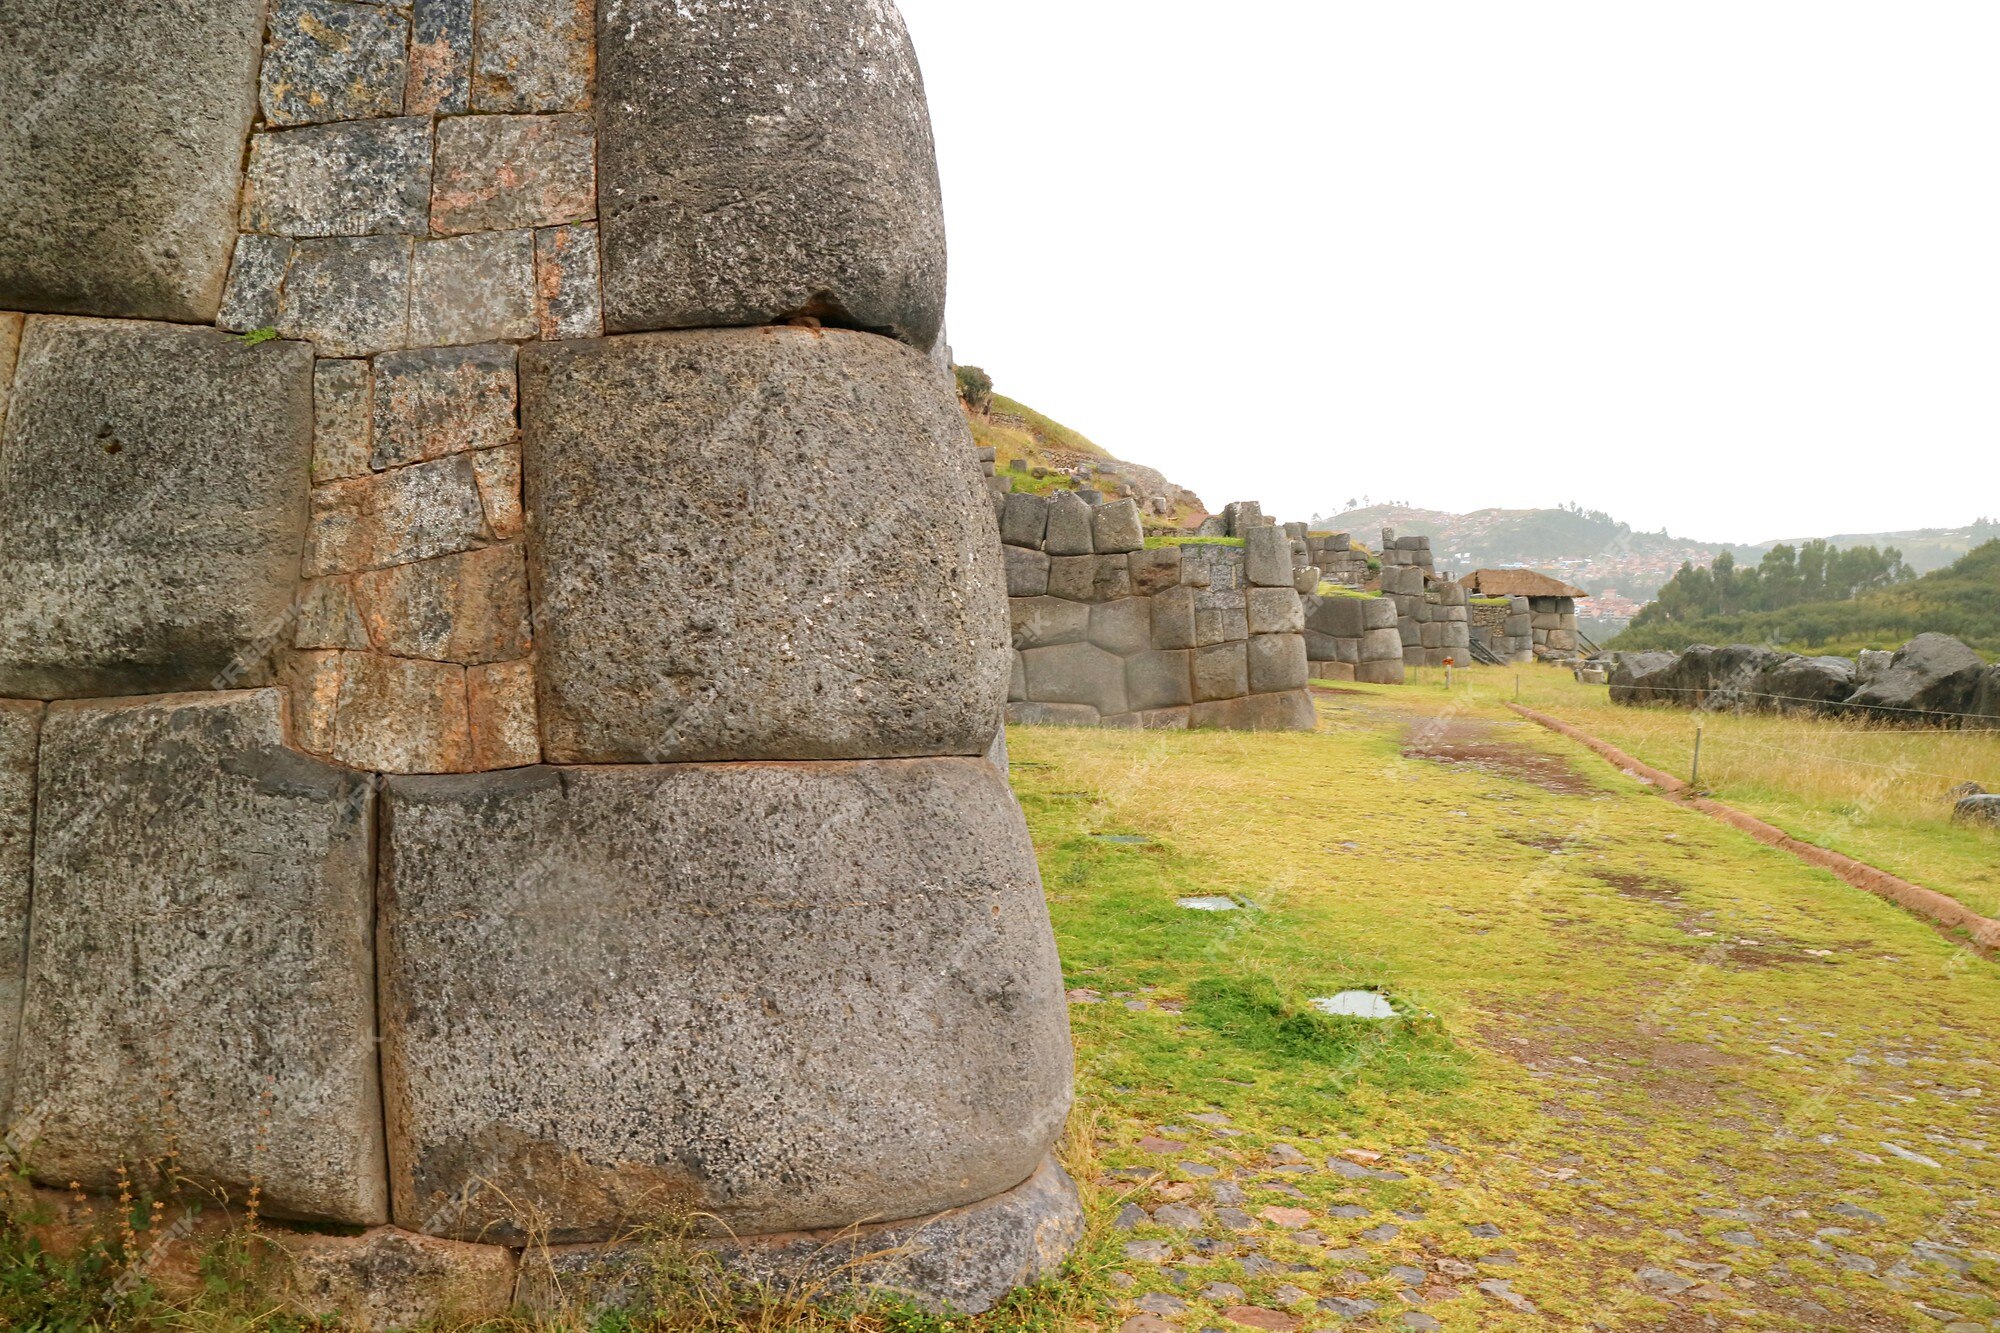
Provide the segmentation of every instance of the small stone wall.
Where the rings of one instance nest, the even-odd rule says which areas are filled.
[[[1562,658],[1574,656],[1581,647],[1575,599],[1566,597],[1530,597],[1529,601],[1532,647],[1535,656],[1543,658]]]
[[[1397,537],[1392,529],[1383,529],[1381,590],[1398,608],[1398,627],[1406,665],[1442,667],[1448,659],[1462,666],[1471,662],[1468,599],[1464,587],[1437,579],[1428,536]]]
[[[1310,731],[1317,723],[1309,692],[1301,572],[1294,562],[1293,539],[1269,521],[1236,505],[1222,523],[1241,527],[1241,545],[1199,541],[1147,549],[1138,505],[1129,499],[1096,506],[1066,491],[1047,497],[1016,493],[998,499],[1015,652],[1007,713],[1011,723],[1162,729],[1209,728]]]
[[[1307,564],[1317,567],[1321,572],[1322,581],[1346,587],[1359,588],[1368,583],[1373,573],[1367,552],[1356,549],[1351,534],[1343,533],[1306,534]]]
[[[1405,681],[1404,654],[1396,603],[1387,597],[1331,594],[1306,598],[1306,637],[1311,675],[1316,679],[1381,684],[1401,684]]]
[[[1468,598],[1468,606],[1472,637],[1503,663],[1520,663],[1534,660],[1534,649],[1532,609],[1528,598],[1516,596],[1507,598]]]

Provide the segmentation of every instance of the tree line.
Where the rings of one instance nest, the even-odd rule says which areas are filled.
[[[1758,565],[1739,567],[1733,555],[1725,551],[1706,569],[1688,561],[1633,622],[1633,628],[1682,623],[1704,618],[1783,610],[1808,603],[1849,601],[1863,593],[1910,581],[1917,576],[1898,549],[1867,546],[1841,549],[1817,538],[1798,546],[1783,543],[1766,552]]]

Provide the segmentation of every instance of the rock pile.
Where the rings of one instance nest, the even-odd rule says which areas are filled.
[[[1056,1264],[1081,1231],[1076,1195],[1048,1157],[1069,1105],[1070,1053],[1059,971],[1025,822],[991,762],[1009,667],[1003,572],[983,479],[937,351],[944,297],[944,236],[923,86],[901,21],[883,0],[691,7],[663,0],[575,3],[159,0],[13,11],[0,47],[0,310],[0,431],[0,1100],[36,1182],[103,1192],[171,1154],[182,1174],[239,1203],[257,1189],[266,1217],[363,1232],[312,1241],[314,1290],[364,1293],[359,1321],[483,1315],[599,1284],[613,1303],[640,1260],[612,1243],[665,1214],[704,1216],[726,1261],[747,1272],[881,1284],[975,1311]],[[1303,702],[1303,629],[1289,561],[1261,542],[1236,589],[1182,580],[1191,692],[1194,594],[1236,596],[1235,670],[1279,703]],[[1151,603],[1114,590],[1139,528],[1131,505],[1049,515],[1036,551],[1070,592],[1104,636],[1152,651]],[[532,1220],[563,1283],[518,1270]]]
[[[1610,680],[1612,701],[1626,704],[1659,704],[1712,711],[1745,710],[1864,716],[1891,723],[1967,726],[2000,722],[2000,666],[1990,666],[1964,643],[1942,634],[1922,634],[1894,654],[1865,652],[1859,662],[1841,657],[1806,657],[1756,645],[1697,646],[1679,654],[1652,652],[1618,654]]]

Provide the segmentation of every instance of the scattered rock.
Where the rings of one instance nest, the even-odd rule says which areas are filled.
[[[1155,1210],[1151,1218],[1156,1224],[1180,1231],[1190,1233],[1202,1231],[1204,1223],[1199,1213],[1193,1208],[1180,1204],[1169,1204]]]
[[[1247,1299],[1243,1289],[1233,1284],[1220,1282],[1209,1285],[1200,1292],[1201,1299],[1220,1306],[1225,1306],[1241,1304]]]
[[[1642,1287],[1655,1293],[1669,1296],[1683,1294],[1698,1285],[1695,1280],[1657,1267],[1646,1267],[1635,1272],[1635,1281]]]
[[[1509,1282],[1498,1279],[1489,1279],[1477,1283],[1478,1290],[1500,1301],[1513,1309],[1526,1314],[1536,1314],[1536,1308],[1533,1303],[1511,1289]]]
[[[1223,1318],[1228,1321],[1259,1329],[1268,1330],[1272,1333],[1292,1333],[1300,1327],[1301,1322],[1297,1317],[1280,1311],[1250,1306],[1231,1306],[1221,1312]]]
[[[1373,1243],[1384,1243],[1396,1239],[1401,1233],[1401,1229],[1393,1224],[1384,1224],[1360,1233],[1360,1239]]]
[[[1163,1265],[1171,1256],[1171,1247],[1167,1242],[1152,1240],[1127,1242],[1123,1247],[1122,1253],[1127,1259]]]
[[[1118,1214],[1114,1222],[1116,1229],[1129,1230],[1146,1224],[1151,1220],[1144,1209],[1135,1204],[1127,1204]]]
[[[1175,1297],[1161,1293],[1149,1293],[1138,1299],[1135,1303],[1138,1309],[1144,1312],[1157,1315],[1168,1316],[1184,1314],[1189,1308],[1187,1303]]]
[[[1266,1220],[1280,1227],[1291,1228],[1303,1227],[1312,1221],[1312,1213],[1306,1209],[1271,1206],[1262,1209],[1260,1215]]]

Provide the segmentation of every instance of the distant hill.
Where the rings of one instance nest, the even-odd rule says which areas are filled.
[[[1943,569],[1985,543],[2000,538],[2000,524],[1990,519],[1982,519],[1961,529],[1938,528],[1864,534],[1839,534],[1825,538],[1829,544],[1845,549],[1869,546],[1881,548],[1893,547],[1901,552],[1906,562],[1921,574]],[[1740,559],[1748,552],[1760,555],[1781,542],[1766,542],[1754,547],[1735,549]],[[1786,544],[1801,545],[1801,540],[1788,539]]]
[[[1913,581],[1865,593],[1849,601],[1810,603],[1782,610],[1629,628],[1608,646],[1620,649],[1678,651],[1694,644],[1769,643],[1802,652],[1851,653],[1863,648],[1893,649],[1923,631],[1955,635],[1988,656],[2000,655],[2000,539],[1980,546],[1945,569],[1933,571]]]

